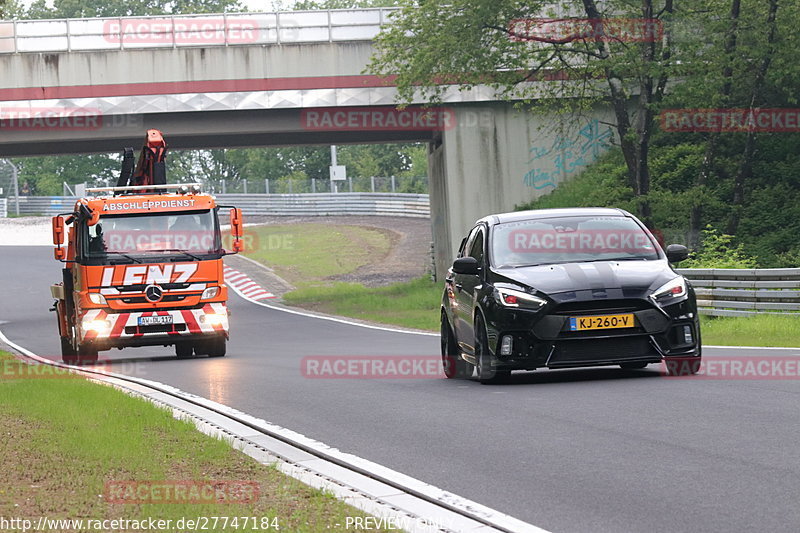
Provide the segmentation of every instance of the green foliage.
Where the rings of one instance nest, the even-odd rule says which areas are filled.
[[[150,15],[237,12],[246,11],[239,0],[170,0],[166,1],[158,0],[55,0],[51,3],[44,0],[35,0],[29,8],[25,18],[36,19],[83,18],[100,17],[135,16],[145,16]]]
[[[748,255],[743,244],[734,244],[732,236],[723,234],[709,225],[702,232],[702,241],[700,249],[690,255],[689,259],[681,263],[681,268],[755,268],[757,264],[756,259]]]

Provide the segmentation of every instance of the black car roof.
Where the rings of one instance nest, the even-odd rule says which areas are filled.
[[[478,220],[477,223],[484,222],[490,225],[526,220],[552,218],[556,217],[599,216],[631,217],[632,215],[624,210],[616,208],[604,208],[590,207],[588,208],[559,208],[519,211],[489,215]]]

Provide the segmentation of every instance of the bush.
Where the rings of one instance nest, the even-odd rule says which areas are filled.
[[[680,268],[757,268],[757,260],[746,253],[743,244],[733,244],[733,236],[722,234],[710,225],[702,231],[702,241],[699,251],[693,252],[688,259],[680,264]]]

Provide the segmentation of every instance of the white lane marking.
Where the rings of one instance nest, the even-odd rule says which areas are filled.
[[[257,305],[271,309],[291,314],[312,318],[365,328],[396,333],[439,337],[440,333],[424,332],[407,330],[368,324],[361,323],[335,317],[319,315],[278,306],[268,304],[249,297],[235,286],[231,286],[235,293],[245,300]]]
[[[711,345],[703,345],[703,348],[726,349],[731,349],[762,350],[789,350],[800,351],[800,347],[773,347],[751,346],[712,345]]]
[[[247,423],[282,437],[290,444],[294,443],[315,451],[323,458],[330,457],[370,473],[374,477],[388,479],[413,492],[471,513],[506,529],[521,533],[552,533],[544,529],[488,507],[374,462],[349,453],[343,452],[322,442],[227,406],[163,383],[93,368],[89,365],[86,369],[106,377],[122,379],[148,387],[157,387],[184,400],[189,400],[207,408],[235,417]],[[26,356],[42,363],[80,371],[82,367],[68,365],[41,357],[29,350],[11,341],[0,330],[0,340]],[[483,526],[474,531],[492,531],[491,526]],[[436,524],[436,517],[432,517],[431,523]]]
[[[243,291],[248,293],[252,301],[262,299],[275,298],[276,296],[259,285],[245,274],[225,265],[224,272],[225,282],[233,289],[239,293]]]

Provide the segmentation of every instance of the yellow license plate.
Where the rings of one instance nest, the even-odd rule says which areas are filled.
[[[634,314],[621,314],[617,315],[585,316],[569,317],[569,329],[572,331],[595,330],[602,329],[627,328],[634,327]]]

